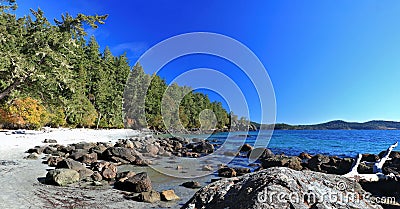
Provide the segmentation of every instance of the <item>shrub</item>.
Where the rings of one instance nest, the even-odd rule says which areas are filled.
[[[41,127],[48,122],[49,115],[45,108],[39,101],[34,99],[30,97],[21,98],[15,99],[8,105],[3,106],[0,110],[0,123],[7,127],[19,128],[36,129]]]

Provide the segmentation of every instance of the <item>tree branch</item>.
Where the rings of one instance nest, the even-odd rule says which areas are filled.
[[[398,145],[398,141],[388,148],[383,157],[379,160],[373,164],[373,174],[359,174],[357,170],[358,167],[361,162],[362,155],[360,153],[357,158],[357,159],[352,167],[350,172],[344,175],[344,177],[354,179],[367,181],[369,182],[383,180],[388,179],[392,174],[387,175],[383,174],[382,168],[385,162],[391,158],[389,158],[391,151]]]
[[[0,100],[4,99],[7,95],[8,96],[11,92],[12,91],[17,88],[18,84],[19,86],[21,82],[21,80],[17,80],[19,81],[16,81],[5,89],[4,91],[0,93]],[[23,80],[25,80],[24,78]]]

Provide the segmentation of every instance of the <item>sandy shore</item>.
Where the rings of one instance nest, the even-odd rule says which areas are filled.
[[[41,184],[37,179],[45,176],[49,167],[41,162],[43,160],[30,160],[22,159],[27,155],[25,151],[38,145],[42,146],[46,144],[41,142],[45,139],[56,139],[58,143],[65,145],[82,141],[89,142],[114,142],[119,139],[139,135],[140,132],[132,130],[101,130],[79,129],[53,129],[50,133],[36,132],[28,132],[25,134],[14,134],[8,135],[4,132],[0,132],[0,184],[2,189],[0,191],[0,208],[108,208],[141,208],[178,207],[186,201],[194,194],[195,190],[180,187],[177,185],[189,179],[176,179],[164,177],[147,167],[136,168],[149,172],[153,179],[154,188],[159,190],[168,189],[174,189],[177,194],[181,197],[181,201],[174,203],[167,203],[151,204],[138,202],[124,199],[123,192],[107,187],[96,189],[91,188],[86,189],[70,187],[59,187]],[[207,177],[195,180],[205,183],[212,177]]]

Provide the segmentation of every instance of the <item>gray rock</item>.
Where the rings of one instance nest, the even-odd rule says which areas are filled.
[[[300,170],[303,168],[301,164],[302,160],[298,157],[290,157],[283,155],[275,155],[275,156],[268,158],[262,158],[260,159],[263,168],[278,167],[288,167],[295,170]]]
[[[223,153],[225,154],[223,155],[228,156],[238,156],[240,153],[239,152],[227,151]]]
[[[108,144],[104,143],[97,143],[97,146],[93,147],[89,150],[92,153],[97,153],[99,155],[101,154],[109,147]]]
[[[236,209],[240,209],[244,208],[251,209],[273,209],[278,208],[286,209],[297,208],[301,209],[316,208],[322,209],[339,208],[347,208],[382,209],[382,207],[363,197],[368,197],[370,194],[364,191],[359,184],[344,177],[335,175],[319,173],[310,171],[296,171],[288,168],[280,167],[275,167],[242,176],[236,179],[225,179],[209,184],[198,191],[182,208],[187,209],[191,208],[214,209],[221,209],[225,208]],[[332,195],[343,195],[341,201],[337,199],[331,199]],[[346,199],[348,193],[357,199],[353,201]],[[355,195],[361,195],[356,197]]]
[[[157,202],[161,200],[161,197],[159,192],[153,190],[146,192],[142,192],[138,195],[137,200],[143,202],[153,203]]]
[[[51,167],[56,167],[58,163],[64,159],[64,158],[56,156],[50,156],[47,160],[47,164]]]
[[[74,145],[76,149],[79,149],[88,150],[96,146],[96,144],[94,143],[81,142],[79,143],[78,143]]]
[[[181,185],[184,187],[193,189],[200,188],[201,188],[201,184],[199,182],[195,181],[188,181],[190,182],[185,182]]]
[[[114,185],[115,188],[121,190],[131,192],[135,192],[137,193],[150,191],[152,190],[152,186],[151,181],[146,172],[141,172],[143,173],[136,174],[135,176],[128,178],[123,181],[117,181]]]
[[[80,179],[79,173],[77,171],[70,169],[54,169],[56,170],[52,170],[47,173],[45,182],[48,184],[54,184],[60,186],[65,186],[69,184],[78,182]]]
[[[148,153],[153,155],[157,155],[159,151],[159,148],[156,146],[152,144],[149,144],[145,146],[144,150],[141,151],[144,153]]]
[[[57,143],[57,140],[53,139],[46,139],[42,142],[45,143]]]
[[[218,172],[218,176],[223,177],[231,178],[232,177],[236,177],[237,173],[236,173],[235,169],[227,167],[223,167],[219,169]]]
[[[270,158],[275,156],[274,153],[270,150],[266,148],[256,148],[254,149],[250,151],[252,152],[248,152],[247,155],[248,158],[252,158],[256,156],[261,159],[264,158]]]
[[[138,154],[134,149],[122,147],[111,147],[104,151],[102,155],[105,160],[113,161],[114,162],[129,163],[136,162],[134,161],[138,158]]]
[[[83,168],[85,169],[82,169],[78,171],[80,178],[80,180],[89,179],[90,179],[90,178],[93,174],[94,172],[91,170],[87,168]]]
[[[97,160],[98,158],[96,153],[89,153],[91,154],[86,154],[81,157],[81,162],[86,164],[90,164],[96,162],[97,162]]]
[[[199,153],[204,153],[208,154],[209,153],[213,153],[214,151],[214,146],[208,142],[202,142],[198,143],[198,144],[194,146],[193,151]]]
[[[117,181],[121,181],[122,182],[131,177],[135,176],[136,174],[135,172],[131,171],[127,171],[123,172],[117,173],[116,178]]]
[[[48,146],[44,148],[43,151],[44,154],[49,154],[53,155],[58,156],[60,155],[59,151],[56,150],[58,149],[51,147]]]
[[[202,171],[213,171],[214,170],[212,166],[210,165],[205,165],[202,167]]]
[[[81,163],[77,161],[70,159],[65,159],[57,163],[56,169],[57,168],[63,168],[70,169],[80,172],[78,171],[83,170],[87,168]]]
[[[27,156],[23,158],[25,159],[32,160],[37,160],[39,156],[37,153],[32,153]]]
[[[92,177],[91,175],[92,180],[96,182],[96,181],[99,182],[102,180],[102,176],[98,171],[94,171],[96,172],[93,172]]]
[[[117,166],[115,166],[115,165],[111,163],[109,164],[103,168],[102,172],[101,173],[103,178],[106,179],[110,180],[111,179],[115,178],[117,174]]]
[[[166,201],[173,201],[178,200],[181,198],[175,194],[174,190],[165,190],[160,193],[161,197],[161,200]]]
[[[306,152],[301,152],[303,153],[300,153],[298,157],[303,160],[307,160],[312,158],[312,156]]]
[[[248,168],[240,167],[234,167],[236,168],[232,168],[236,171],[236,175],[238,176],[241,176],[251,172],[252,171]]]
[[[308,161],[307,167],[313,171],[322,172],[322,170],[321,165],[329,163],[330,160],[328,156],[324,156],[324,155],[317,154],[310,159]]]
[[[42,154],[45,147],[35,146],[35,147],[30,149],[25,152],[29,153],[33,153]]]
[[[253,148],[252,146],[248,144],[243,144],[245,145],[241,146],[240,151],[243,152],[248,152],[254,149]]]
[[[83,156],[87,154],[88,154],[88,150],[82,149],[76,149],[75,151],[74,149],[69,157],[70,158],[77,161],[81,161]]]

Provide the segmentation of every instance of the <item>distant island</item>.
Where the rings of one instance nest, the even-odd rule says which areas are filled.
[[[390,121],[375,120],[362,123],[354,122],[348,122],[340,120],[335,120],[328,122],[319,124],[309,125],[292,125],[281,123],[275,124],[275,130],[400,130],[400,122]],[[258,129],[262,126],[258,123],[252,122],[252,126],[253,125]]]

